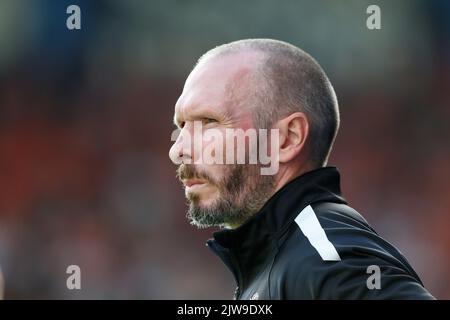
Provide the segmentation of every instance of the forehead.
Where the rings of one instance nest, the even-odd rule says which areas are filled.
[[[205,61],[201,62],[191,73],[187,79],[182,93],[175,106],[175,116],[178,118],[188,119],[197,115],[220,114],[234,114],[243,110],[239,110],[236,96],[235,91],[239,90],[241,99],[245,98],[246,94],[249,90],[250,82],[250,76],[261,58],[261,54],[253,52],[237,53],[222,56],[209,58]]]

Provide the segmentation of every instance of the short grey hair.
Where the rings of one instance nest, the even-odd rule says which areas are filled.
[[[326,164],[339,127],[340,120],[338,104],[335,92],[327,76],[316,60],[307,53],[299,48],[286,42],[270,39],[245,39],[221,45],[205,53],[199,60],[197,64],[209,58],[247,51],[252,51],[262,53],[263,57],[261,64],[256,68],[254,76],[255,82],[254,95],[257,107],[253,113],[254,123],[261,128],[271,128],[275,122],[295,112],[302,112],[306,114],[309,124],[309,138],[306,144],[311,164],[315,167],[322,167]]]

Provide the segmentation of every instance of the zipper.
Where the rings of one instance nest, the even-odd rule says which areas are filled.
[[[240,295],[240,288],[241,287],[237,286],[234,293],[234,300],[238,300]]]
[[[206,244],[214,253],[220,257],[223,262],[233,274],[236,284],[236,288],[234,294],[234,299],[236,300],[240,299],[242,283],[241,275],[238,269],[238,264],[236,259],[232,252],[228,249],[223,247],[214,240],[209,240]]]

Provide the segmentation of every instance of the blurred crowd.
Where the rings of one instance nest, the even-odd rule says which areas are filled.
[[[132,1],[7,1],[0,2],[0,266],[4,274],[6,299],[129,299],[228,299],[232,297],[235,280],[204,244],[214,230],[197,230],[186,221],[184,193],[168,157],[174,105],[182,89],[185,78],[200,54],[219,44],[248,37],[271,37],[290,42],[311,53],[328,73],[337,93],[341,111],[341,128],[329,164],[341,169],[344,196],[371,224],[379,233],[401,249],[421,277],[426,287],[438,298],[450,299],[450,143],[450,3],[446,1],[375,1],[382,9],[382,30],[370,31],[365,27],[367,1],[350,1],[338,5],[330,1],[252,1],[232,5],[228,2]],[[66,6],[77,3],[82,11],[82,30],[70,32],[65,26]],[[82,290],[68,290],[66,268],[73,264],[81,266]]]

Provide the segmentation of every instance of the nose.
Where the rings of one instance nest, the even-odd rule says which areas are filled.
[[[175,141],[171,147],[169,151],[169,157],[174,164],[179,165],[183,163],[187,164],[191,164],[191,146],[190,139],[186,135],[190,133],[188,132],[184,129],[177,129],[172,132],[171,141]]]

